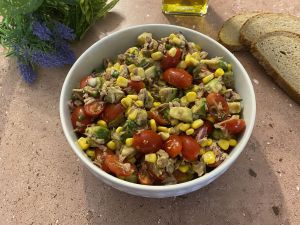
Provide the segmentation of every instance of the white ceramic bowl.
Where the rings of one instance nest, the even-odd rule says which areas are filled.
[[[100,40],[94,44],[83,53],[71,68],[64,82],[61,93],[60,100],[60,116],[63,129],[65,135],[74,152],[85,166],[99,179],[105,183],[119,190],[135,195],[154,198],[161,198],[182,195],[199,189],[209,184],[223,174],[234,162],[243,150],[249,139],[255,122],[256,104],[254,92],[252,84],[247,73],[235,56],[219,43],[207,36],[193,30],[177,26],[160,24],[150,24],[131,27],[116,32]],[[188,40],[199,44],[208,52],[210,57],[221,56],[228,62],[232,64],[235,80],[236,89],[243,99],[243,107],[244,105],[243,116],[247,125],[244,133],[240,139],[238,145],[230,152],[230,157],[214,170],[196,179],[181,184],[162,186],[148,186],[127,182],[117,178],[103,171],[92,163],[84,154],[82,150],[76,145],[76,135],[74,134],[70,118],[70,111],[67,103],[71,96],[72,90],[79,82],[82,77],[88,74],[95,68],[99,67],[103,61],[103,59],[108,57],[113,58],[136,44],[136,37],[143,32],[151,32],[157,38],[168,36],[170,33],[181,32]]]

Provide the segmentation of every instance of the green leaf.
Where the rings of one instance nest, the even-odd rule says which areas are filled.
[[[15,16],[16,15],[29,13],[34,11],[39,8],[44,1],[45,0],[1,0],[0,3],[0,15],[4,16],[11,15]]]

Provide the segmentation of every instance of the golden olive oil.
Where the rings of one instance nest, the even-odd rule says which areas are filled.
[[[209,0],[162,0],[162,11],[167,14],[183,14],[190,15],[188,14],[197,15],[204,15],[207,13],[208,1]]]

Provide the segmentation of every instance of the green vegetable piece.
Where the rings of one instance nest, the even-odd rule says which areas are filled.
[[[219,63],[219,68],[222,68],[225,72],[228,71],[228,63],[224,61],[220,60]]]
[[[147,39],[152,39],[152,34],[147,32],[143,32],[145,33],[140,34],[137,39],[139,45],[143,45],[145,44]]]
[[[159,90],[159,94],[161,101],[161,102],[166,103],[170,102],[171,101],[176,98],[177,93],[177,89],[176,88],[168,87],[164,87],[166,88],[162,88]]]
[[[227,88],[234,88],[234,75],[232,71],[228,71],[227,73],[226,71],[222,77],[222,79],[224,83]]]
[[[121,137],[120,137],[122,142],[125,143],[125,140],[128,138],[132,137],[138,127],[138,126],[135,122],[131,120],[127,120],[124,125],[123,127],[123,131],[122,132]]]
[[[125,121],[125,117],[124,114],[122,114],[120,115],[113,120],[114,121],[109,122],[108,127],[111,128],[117,127]]]
[[[220,92],[222,90],[223,86],[221,82],[221,77],[219,78],[215,78],[208,83],[204,86],[204,90],[208,92],[209,93],[213,92],[216,93]]]
[[[133,183],[137,183],[137,174],[135,173],[132,174],[128,176],[120,176],[117,178]]]
[[[113,78],[117,78],[118,77],[120,73],[118,71],[114,70],[114,73],[113,71],[112,76]]]
[[[171,107],[170,110],[169,114],[171,118],[177,119],[184,122],[191,122],[193,121],[193,117],[192,110],[190,108],[184,107]]]
[[[193,114],[193,119],[196,120],[194,119],[205,118],[206,116],[206,100],[205,98],[201,98],[201,99],[196,101],[194,107],[193,105],[191,109]]]
[[[157,70],[156,66],[152,66],[148,68],[145,70],[145,77],[147,80],[154,79],[157,75]]]
[[[212,138],[216,140],[223,139],[228,139],[232,138],[231,134],[230,136],[228,132],[224,132],[220,129],[215,128],[212,133]]]
[[[85,131],[85,133],[86,133],[91,136],[91,138],[101,139],[105,142],[109,141],[110,137],[110,132],[107,128],[100,126],[94,126],[90,127],[87,127]]]

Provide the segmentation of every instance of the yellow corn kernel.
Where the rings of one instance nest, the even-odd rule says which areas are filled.
[[[190,124],[182,124],[179,126],[179,130],[183,131],[184,133],[186,131],[190,128]]]
[[[88,149],[86,152],[87,156],[88,156],[92,159],[96,158],[95,157],[95,151]]]
[[[186,129],[186,134],[189,135],[190,135],[194,134],[194,130],[195,129],[191,128],[187,130]]]
[[[146,154],[145,157],[145,161],[152,163],[155,163],[157,159],[157,157],[155,153],[149,153],[151,154]]]
[[[180,172],[184,173],[188,172],[190,168],[189,165],[182,165],[178,167],[179,171],[182,171]]]
[[[198,119],[194,121],[193,120],[192,127],[193,129],[197,129],[201,127],[204,123],[203,120],[199,119]]]
[[[181,97],[180,102],[181,105],[185,106],[189,103],[186,96],[182,96],[184,97]]]
[[[213,151],[209,151],[205,152],[202,156],[203,160],[206,164],[212,164],[216,162],[216,157]]]
[[[215,123],[215,119],[210,115],[208,115],[206,119],[212,123]]]
[[[186,69],[187,67],[187,65],[185,61],[180,61],[178,65],[177,64],[177,68]]]
[[[114,69],[119,71],[120,69],[120,64],[119,63],[115,63],[113,67],[114,67]]]
[[[170,121],[172,126],[174,126],[178,124],[179,122],[179,120],[175,119],[171,119]]]
[[[159,51],[158,51],[156,52],[155,52],[151,54],[151,58],[156,61],[161,60],[163,56],[163,53]]]
[[[197,66],[200,62],[193,57],[192,56],[192,55],[188,53],[185,58],[185,62],[187,65],[188,66]]]
[[[174,57],[176,55],[177,49],[178,48],[173,47],[169,50],[168,51],[168,55],[172,57]]]
[[[192,92],[188,92],[186,95],[186,98],[188,102],[194,102],[196,100],[197,96],[196,92],[190,91]]]
[[[126,146],[130,147],[131,145],[132,147],[133,142],[133,138],[127,138],[125,141]]]
[[[140,100],[138,100],[135,102],[138,107],[143,107],[144,106],[144,102]]]
[[[138,95],[127,95],[127,97],[131,98],[133,100],[138,100]]]
[[[120,134],[123,130],[123,127],[119,126],[121,127],[119,127],[116,129],[116,133]]]
[[[122,99],[121,98],[121,103],[125,108],[129,108],[132,104],[133,100],[131,98],[127,97],[126,97]]]
[[[194,57],[195,59],[200,61],[201,60],[201,56],[200,56],[199,52],[194,52],[192,55],[193,59]]]
[[[110,140],[107,144],[107,147],[112,150],[115,150],[116,148],[116,143],[115,142],[111,140],[111,142]]]
[[[229,141],[224,139],[221,139],[217,142],[221,149],[226,150],[224,151],[228,150],[229,146]]]
[[[149,122],[151,130],[152,129],[155,133],[157,129],[156,121],[153,119],[152,118]]]
[[[168,129],[169,134],[175,134],[176,133],[176,129],[173,127],[169,128]]]
[[[166,141],[170,136],[170,134],[166,132],[159,132],[159,134],[164,141]]]
[[[227,67],[230,72],[232,69],[232,65],[230,64],[228,64]]]
[[[138,48],[136,47],[132,47],[128,49],[127,52],[131,54],[137,54],[138,52]]]
[[[133,111],[129,113],[128,118],[130,120],[135,120],[137,116],[137,110],[131,110]]]
[[[79,138],[77,142],[81,149],[84,150],[88,149],[90,145],[90,141],[89,138],[86,138],[83,137]]]
[[[222,68],[218,68],[215,72],[215,76],[218,77],[220,77],[224,75],[224,70]]]
[[[176,34],[172,33],[169,35],[169,39],[174,39],[172,38],[176,37]]]
[[[202,82],[205,84],[212,80],[214,78],[214,74],[211,74],[207,76],[202,79]]]
[[[200,89],[199,85],[194,85],[192,89],[192,91],[196,92],[199,91],[200,91]]]
[[[229,141],[229,145],[233,147],[235,147],[237,144],[237,140],[233,139],[230,139]]]
[[[201,146],[204,147],[212,145],[213,142],[212,139],[204,139],[203,141],[202,139]]]
[[[199,153],[200,157],[201,156],[205,153],[205,150],[202,148],[200,148]]]
[[[175,37],[174,36],[172,40],[171,43],[172,41],[175,45],[179,45],[178,46],[182,44],[183,42],[181,39],[176,36]]]
[[[107,125],[106,121],[102,120],[99,120],[97,123],[97,125],[104,127],[107,127]]]
[[[116,85],[118,85],[120,87],[127,87],[128,85],[128,79],[124,78],[126,77],[120,76],[119,76],[116,81]]]
[[[132,73],[136,67],[134,64],[132,64],[128,66],[127,67],[130,73]]]
[[[155,107],[157,107],[161,105],[161,102],[154,102],[153,105]]]
[[[158,126],[157,129],[159,131],[163,132],[167,132],[168,134],[168,130],[169,131],[167,127],[162,126]]]

